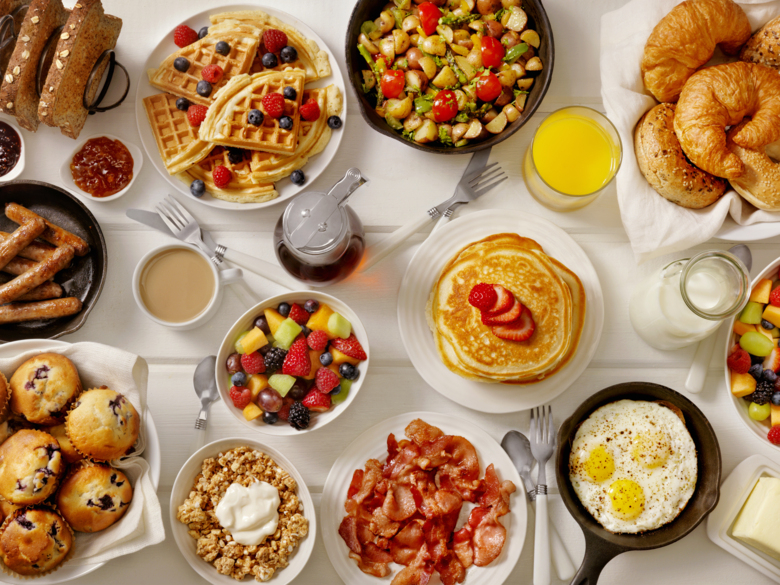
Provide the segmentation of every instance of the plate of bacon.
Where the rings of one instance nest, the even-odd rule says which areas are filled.
[[[467,583],[471,585],[500,585],[511,573],[521,554],[525,538],[527,519],[526,498],[516,469],[499,444],[484,431],[468,421],[444,414],[419,412],[400,415],[379,423],[358,437],[335,462],[325,483],[321,503],[322,536],[330,561],[344,582],[349,585],[377,585],[378,579],[393,575],[392,585]]]

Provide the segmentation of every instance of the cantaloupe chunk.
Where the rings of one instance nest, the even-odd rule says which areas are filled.
[[[737,319],[734,324],[733,331],[736,334],[741,336],[748,332],[752,331],[756,331],[756,326],[743,323]]]
[[[334,312],[327,304],[321,304],[317,311],[311,315],[306,324],[307,327],[312,330],[320,330],[328,334],[329,339],[333,338],[328,330],[328,322],[330,317]]]
[[[780,407],[770,403],[771,413],[770,419],[770,423],[772,427],[780,425]]]
[[[731,379],[731,391],[734,396],[741,398],[755,391],[757,383],[755,378],[751,375],[747,373],[743,374],[732,372]]]
[[[274,309],[269,308],[264,310],[264,314],[268,323],[271,333],[274,337],[278,328],[285,318]]]
[[[263,411],[256,403],[250,402],[243,410],[243,415],[247,421],[251,421],[263,415]]]
[[[306,380],[310,380],[315,378],[317,369],[322,366],[319,357],[323,352],[318,350],[314,350],[310,349],[309,354],[310,360],[312,365],[310,374],[302,378]]]
[[[777,327],[780,326],[780,308],[773,305],[767,305],[762,315],[763,319],[768,321]]]
[[[249,379],[247,383],[247,387],[251,390],[252,399],[255,399],[260,392],[268,386],[268,381],[267,377],[263,374],[253,374]]]
[[[756,331],[767,337],[770,341],[775,342],[775,338],[772,334],[771,331],[764,328],[760,325],[756,325]]]
[[[258,327],[254,327],[241,341],[242,346],[246,354],[252,353],[268,344],[267,338],[263,332]]]
[[[336,349],[331,346],[330,351],[333,358],[333,364],[337,366],[341,365],[343,363],[349,363],[356,366],[360,363],[360,360],[348,356]]]
[[[755,286],[748,300],[760,303],[767,304],[769,301],[770,294],[772,289],[772,280],[766,279],[762,279]]]

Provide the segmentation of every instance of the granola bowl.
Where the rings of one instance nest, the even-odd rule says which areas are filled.
[[[252,439],[234,437],[217,440],[202,447],[187,460],[179,472],[173,485],[170,504],[170,524],[177,546],[191,567],[202,577],[214,585],[234,585],[243,578],[248,584],[253,578],[279,585],[287,585],[301,572],[311,555],[316,533],[316,518],[312,498],[299,472],[285,456],[275,449]],[[221,529],[211,510],[231,484],[236,482],[248,485],[253,480],[267,481],[279,490],[281,501],[279,508],[279,523],[277,533],[267,538],[257,547],[245,547],[225,540],[227,533],[196,539],[190,535],[190,530],[206,535],[214,529]],[[283,558],[273,550],[272,543],[285,539],[294,546],[288,557]],[[200,486],[194,485],[205,467],[208,480]],[[296,496],[304,510],[296,509],[292,493]],[[186,525],[178,519],[180,506],[182,519],[192,523]],[[261,459],[250,453],[259,452],[267,457]],[[279,545],[276,550],[289,550],[290,546]],[[237,461],[239,465],[237,472],[230,469]],[[302,528],[307,524],[301,520],[300,514],[308,524],[306,531]],[[274,464],[285,473],[277,473]],[[278,567],[285,562],[289,564],[283,568]]]

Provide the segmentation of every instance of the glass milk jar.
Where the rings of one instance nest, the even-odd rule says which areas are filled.
[[[747,269],[737,257],[726,251],[708,251],[688,259],[677,260],[663,267],[643,281],[633,292],[629,305],[630,320],[635,330],[644,341],[656,349],[669,350],[681,348],[699,341],[714,332],[723,320],[735,314],[746,305],[749,295],[749,274]]]

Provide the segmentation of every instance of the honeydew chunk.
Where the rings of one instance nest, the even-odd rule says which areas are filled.
[[[741,398],[755,391],[757,382],[753,376],[747,373],[743,374],[732,372],[731,379],[731,393],[736,397]]]
[[[342,379],[340,383],[341,385],[341,391],[337,394],[331,394],[331,401],[332,405],[340,404],[346,400],[349,394],[353,380]]]
[[[279,347],[285,350],[289,349],[297,336],[301,333],[302,329],[296,322],[289,318],[286,318],[279,326],[274,336]]]
[[[284,398],[294,384],[296,379],[295,377],[283,374],[273,374],[268,380],[268,384],[274,389]]]
[[[763,306],[759,303],[750,301],[746,305],[739,318],[740,321],[747,324],[759,324],[762,319]]]
[[[242,338],[241,342],[243,349],[243,353],[252,353],[268,344],[268,341],[263,331],[256,327],[255,327],[247,333],[247,335]]]
[[[247,336],[249,332],[247,331],[246,331],[239,335],[234,345],[234,349],[235,349],[237,353],[242,354],[246,353],[245,352],[243,348],[243,339]]]
[[[773,282],[768,279],[762,279],[757,283],[752,292],[749,299],[751,301],[764,304],[768,304]]]
[[[334,313],[329,317],[328,324],[328,331],[331,336],[345,339],[348,338],[351,332],[351,325],[348,320],[338,313]]]

